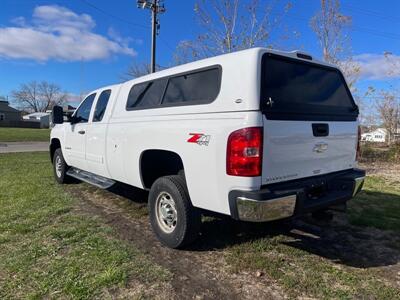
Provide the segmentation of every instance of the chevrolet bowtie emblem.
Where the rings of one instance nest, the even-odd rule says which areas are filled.
[[[328,148],[328,144],[326,143],[319,143],[315,144],[315,145],[313,149],[313,151],[317,153],[321,153],[325,152]]]

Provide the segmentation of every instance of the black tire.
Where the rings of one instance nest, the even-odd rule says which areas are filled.
[[[149,202],[150,222],[153,230],[158,239],[165,245],[171,248],[181,248],[193,242],[199,235],[201,223],[201,215],[198,209],[197,209],[192,205],[184,179],[178,175],[174,175],[172,176],[167,176],[157,179],[152,186],[149,195]],[[163,198],[167,201],[173,200],[174,206],[176,218],[175,222],[171,223],[172,229],[168,227],[168,223],[161,221],[162,217],[161,208],[159,208]]]
[[[54,176],[56,180],[59,184],[62,184],[71,182],[71,177],[70,177],[65,173],[68,171],[69,167],[66,163],[63,156],[62,152],[60,148],[59,148],[55,150],[53,157],[53,168]],[[57,161],[61,165],[57,166]],[[57,167],[61,168],[57,172]]]

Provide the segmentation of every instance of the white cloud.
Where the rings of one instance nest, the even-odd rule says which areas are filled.
[[[72,61],[104,59],[109,57],[114,54],[121,54],[133,56],[137,53],[128,45],[129,39],[108,37],[92,32],[96,24],[90,15],[84,14],[78,14],[64,7],[55,5],[49,6],[39,6],[34,9],[31,25],[27,25],[26,20],[22,17],[15,18],[12,22],[18,26],[10,27],[0,27],[0,57],[15,59],[33,59],[39,61],[46,61],[52,59],[63,61]]]
[[[26,22],[25,18],[20,16],[21,17],[17,17],[11,20],[12,23],[19,26],[26,26]]]
[[[400,78],[400,56],[395,55],[391,54],[386,56],[382,54],[367,54],[358,55],[353,58],[355,62],[359,64],[360,68],[360,77],[364,79],[376,80],[380,80]]]

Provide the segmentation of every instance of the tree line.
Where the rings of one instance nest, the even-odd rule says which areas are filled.
[[[289,34],[282,18],[294,7],[290,1],[268,0],[197,0],[194,9],[196,20],[200,27],[201,31],[194,39],[181,41],[176,47],[170,66],[177,65],[217,55],[259,46],[279,49],[282,44],[297,39],[298,32]],[[320,0],[320,9],[309,21],[309,26],[315,34],[316,39],[320,46],[322,59],[327,62],[338,65],[343,71],[357,103],[360,108],[360,121],[365,124],[375,124],[380,121],[392,137],[400,127],[400,103],[395,90],[377,90],[372,86],[363,94],[357,90],[357,83],[360,78],[360,66],[352,57],[351,35],[352,17],[341,13],[341,0]],[[12,100],[21,108],[28,111],[46,111],[56,105],[64,104],[68,96],[58,85],[44,81],[40,82],[34,81],[23,85],[19,89],[12,92]],[[124,74],[124,79],[140,77],[150,72],[149,63],[133,63]],[[388,62],[393,64],[392,71],[399,67],[388,51],[385,56]],[[376,100],[371,102],[365,101],[365,97]],[[156,66],[160,70],[162,66]]]

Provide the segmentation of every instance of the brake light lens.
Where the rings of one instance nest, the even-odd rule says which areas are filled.
[[[240,176],[250,177],[261,176],[262,170],[263,137],[263,127],[249,127],[232,132],[228,138],[227,151],[227,175]]]

